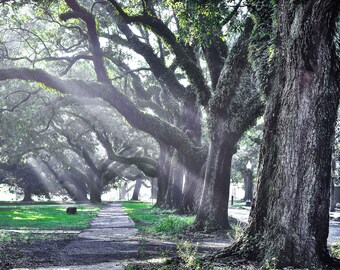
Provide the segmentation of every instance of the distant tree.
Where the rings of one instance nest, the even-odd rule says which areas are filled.
[[[237,153],[234,155],[232,165],[232,172],[231,176],[232,182],[236,183],[240,183],[244,182],[245,195],[243,199],[246,200],[252,198],[253,187],[254,183],[253,182],[257,172],[257,167],[262,137],[263,121],[259,120],[257,125],[246,132],[242,137],[238,144]],[[251,168],[247,168],[250,164]]]

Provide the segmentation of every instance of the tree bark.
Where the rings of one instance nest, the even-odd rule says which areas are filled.
[[[230,183],[231,165],[232,157],[235,152],[235,148],[233,144],[229,146],[228,140],[219,134],[214,136],[210,143],[205,175],[202,195],[198,212],[195,222],[195,228],[199,230],[208,230],[229,229],[228,214],[228,204]],[[215,132],[219,133],[221,132],[217,131]],[[220,121],[223,122],[222,118]]]
[[[23,189],[24,193],[24,197],[22,201],[25,202],[31,202],[33,201],[32,196],[32,189],[30,183],[27,183],[27,180],[25,180],[26,182],[25,181]]]
[[[193,214],[197,213],[198,208],[203,189],[204,175],[204,162],[201,162],[202,166],[197,165],[197,169],[195,171],[190,165],[190,169],[186,169],[184,177],[185,177],[182,199],[182,203],[178,211],[179,214]]]
[[[100,203],[102,202],[101,197],[101,193],[100,189],[97,188],[99,187],[93,186],[92,185],[89,191],[90,195],[90,202],[95,204]]]
[[[166,204],[165,198],[169,182],[169,175],[170,171],[169,171],[171,159],[171,151],[170,147],[162,142],[159,142],[160,146],[159,163],[157,169],[158,173],[158,180],[157,184],[158,188],[157,193],[157,197],[156,206],[159,207],[164,207]]]
[[[178,154],[174,154],[171,161],[170,174],[170,179],[166,194],[166,206],[171,209],[177,209],[180,207],[182,200],[182,188],[183,184],[184,168],[183,163],[177,155]]]
[[[126,181],[122,184],[120,184],[119,189],[119,200],[124,200],[126,199],[127,189],[127,183]]]
[[[198,206],[199,201],[202,193],[203,182],[204,176],[204,163],[207,155],[204,155],[199,158],[199,153],[197,155],[196,161],[193,162],[192,158],[186,155],[182,155],[182,163],[184,167],[184,175],[185,179],[184,184],[181,204],[177,212],[180,214],[192,214],[196,213]],[[202,129],[201,122],[201,115],[199,107],[193,98],[189,96],[184,101],[181,105],[181,109],[182,127],[183,131],[187,134],[193,143],[198,146],[201,146]]]
[[[265,116],[265,127],[259,165],[257,195],[250,216],[250,223],[245,235],[234,247],[249,258],[260,260],[264,265],[266,261],[273,262],[273,257],[277,268],[289,267],[315,269],[321,269],[329,258],[327,242],[329,223],[329,199],[331,172],[331,146],[339,98],[339,89],[336,76],[335,49],[333,42],[335,21],[340,1],[314,0],[296,2],[280,0],[277,5],[278,23],[278,48],[275,72],[275,76],[271,81],[269,98]]]
[[[90,202],[96,204],[96,203],[100,203],[102,202],[101,198],[102,192],[102,186],[99,179],[98,178],[94,172],[89,168],[86,171],[87,175],[87,179],[86,177],[87,184],[89,191],[90,198]]]
[[[333,176],[331,180],[330,195],[330,212],[335,212],[336,203],[335,198],[335,192],[334,179]]]
[[[247,169],[246,176],[244,178],[245,192],[244,201],[248,201],[248,200],[252,201],[253,199],[253,175],[251,170],[249,169]]]
[[[331,178],[330,195],[330,212],[335,212],[336,203],[335,198],[335,184],[336,166],[336,161],[334,157],[334,146],[333,144],[332,151],[333,149],[332,154],[333,154],[332,157],[331,170],[332,170],[331,174]]]
[[[260,101],[256,88],[252,79],[252,71],[249,66],[248,57],[248,51],[250,40],[250,36],[253,26],[251,20],[247,18],[244,30],[231,50],[226,61],[217,85],[215,91],[214,95],[209,104],[209,149],[201,198],[195,225],[196,229],[201,230],[212,230],[224,228],[229,228],[228,217],[228,206],[230,179],[230,170],[232,157],[236,150],[236,144],[244,132],[252,125],[254,125],[257,118],[262,113],[263,105]]]
[[[135,200],[138,201],[139,199],[139,195],[142,184],[142,180],[143,179],[139,178],[137,180],[136,178],[134,189],[133,194],[131,198],[131,200]]]
[[[87,199],[88,190],[85,179],[87,178],[87,176],[76,168],[75,167],[71,167],[69,171],[64,173],[64,178],[68,180],[65,180],[71,185],[75,187],[74,196],[76,201],[82,202],[89,201],[88,197]]]
[[[153,178],[151,184],[151,195],[150,197],[153,201],[153,199],[157,199],[158,187],[158,182],[156,178]]]

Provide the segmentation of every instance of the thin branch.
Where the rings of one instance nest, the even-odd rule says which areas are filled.
[[[242,0],[239,0],[239,1],[235,7],[234,5],[234,8],[232,12],[224,19],[222,21],[222,25],[224,25],[228,23],[237,13],[238,10],[241,6]]]
[[[24,91],[20,90],[11,93],[4,97],[4,99],[7,99],[10,95],[18,93],[27,93],[27,96],[24,98],[19,102],[12,107],[8,109],[6,108],[0,108],[0,113],[4,112],[5,111],[12,112],[16,109],[21,105],[29,100],[32,95],[37,93],[41,91],[42,90],[38,90],[33,92]]]
[[[35,70],[24,68],[10,69],[0,69],[0,81],[15,79],[27,80],[40,82],[62,93],[83,97],[100,98],[104,100],[113,107],[134,127],[150,134],[156,138],[156,139],[174,147],[184,154],[200,161],[202,156],[205,154],[204,149],[202,149],[193,144],[188,136],[182,131],[176,127],[152,115],[140,111],[133,102],[112,85],[107,85],[98,83],[81,81],[82,80],[62,80],[41,70]]]
[[[60,15],[60,19],[65,21],[71,18],[79,18],[83,20],[86,24],[88,32],[90,44],[91,44],[93,56],[93,61],[98,81],[107,84],[111,84],[111,80],[109,78],[106,70],[104,65],[103,56],[96,28],[96,22],[94,16],[84,8],[78,4],[77,0],[65,0],[66,4],[73,10],[71,11]]]
[[[138,72],[143,71],[151,71],[151,69],[149,68],[139,68],[137,69],[131,70],[124,72],[124,74],[120,76],[115,77],[111,79],[112,81],[115,80],[123,78],[129,75],[129,74]]]

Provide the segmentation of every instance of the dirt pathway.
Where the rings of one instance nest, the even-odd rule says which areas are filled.
[[[121,203],[115,202],[104,206],[95,219],[91,220],[91,227],[79,233],[78,236],[60,249],[54,249],[53,259],[37,263],[35,268],[14,268],[17,270],[32,269],[41,270],[45,269],[64,270],[69,270],[81,269],[88,270],[92,269],[107,270],[123,270],[126,265],[131,262],[140,262],[147,263],[149,259],[153,260],[162,259],[176,255],[177,249],[175,241],[160,239],[138,232],[133,221],[126,214]],[[208,252],[213,252],[231,244],[225,232],[219,236],[215,235],[198,235],[186,236],[192,243],[187,252],[189,252],[197,246],[197,250],[200,254]],[[32,255],[35,255],[40,247],[37,247]]]
[[[103,207],[96,218],[92,220],[90,228],[83,231],[61,251],[55,264],[60,266],[54,267],[35,268],[38,269],[86,269],[112,269],[116,270],[120,269],[124,269],[124,261],[130,258],[137,258],[138,254],[139,242],[136,236],[137,230],[133,221],[128,217],[120,203],[111,203]],[[26,268],[16,268],[19,269],[28,269]],[[77,265],[72,267],[72,265]]]

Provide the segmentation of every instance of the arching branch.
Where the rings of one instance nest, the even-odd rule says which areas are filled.
[[[196,146],[191,142],[190,138],[179,129],[155,116],[142,112],[124,95],[113,86],[104,85],[99,83],[91,83],[78,80],[62,80],[41,70],[35,70],[24,68],[19,68],[17,69],[0,69],[0,81],[12,79],[17,79],[40,82],[62,93],[68,94],[81,97],[101,98],[112,106],[134,127],[150,134],[157,139],[162,141],[167,144],[172,146],[185,155],[190,156],[194,159],[201,159],[202,149]]]

